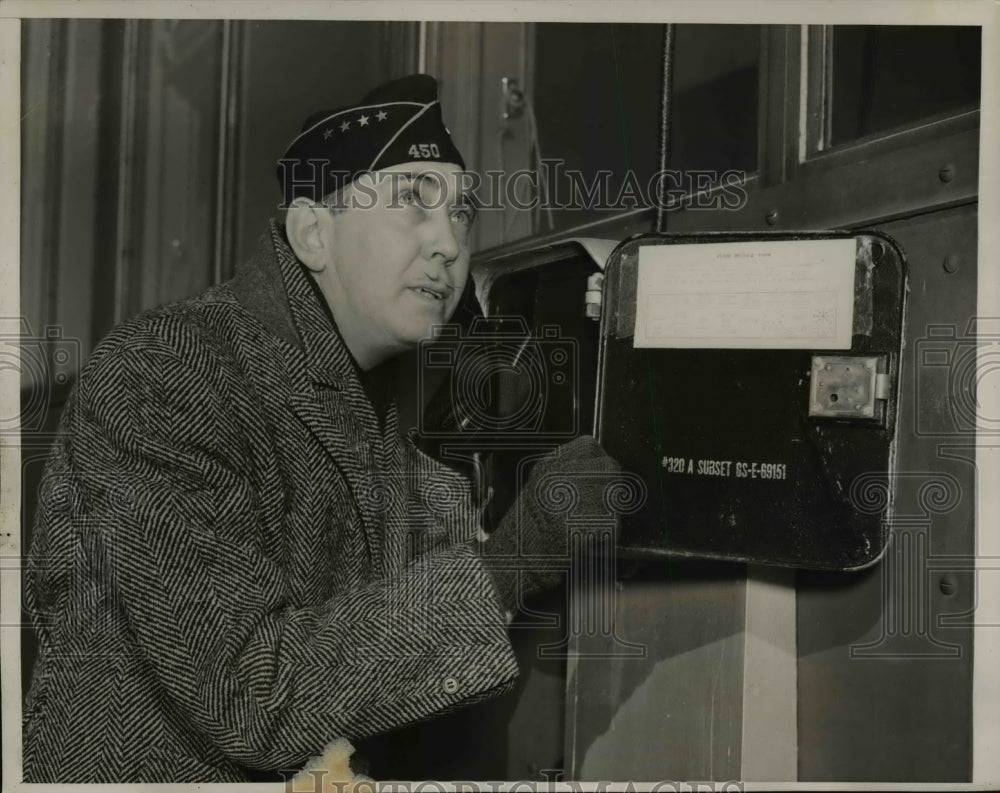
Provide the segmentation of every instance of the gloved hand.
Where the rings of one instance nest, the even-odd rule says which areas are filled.
[[[608,513],[602,499],[605,489],[621,469],[617,462],[608,456],[592,436],[580,436],[537,462],[514,502],[490,537],[479,546],[483,560],[492,577],[505,608],[513,613],[521,599],[556,586],[566,570],[569,559],[569,531],[567,520],[570,513],[595,516]]]

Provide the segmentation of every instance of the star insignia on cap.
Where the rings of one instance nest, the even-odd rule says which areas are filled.
[[[368,124],[369,118],[367,115],[362,115],[357,119],[360,126],[365,126]]]
[[[333,132],[333,128],[328,128],[323,131],[323,136],[324,140],[328,139],[332,136]]]
[[[350,125],[348,121],[345,121],[340,124],[340,128],[341,132],[346,132]]]
[[[376,116],[377,120],[381,122],[387,118],[387,112],[383,110],[380,110],[377,114]]]

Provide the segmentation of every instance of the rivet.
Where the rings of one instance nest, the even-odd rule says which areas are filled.
[[[949,163],[940,168],[938,176],[941,182],[948,183],[954,179],[955,173],[955,167]]]
[[[942,576],[939,584],[939,588],[942,594],[949,596],[954,595],[958,588],[957,581],[954,575],[949,573]]]
[[[960,257],[956,254],[953,253],[946,256],[943,261],[943,267],[944,271],[950,274],[957,272],[960,266]]]
[[[779,212],[775,209],[770,209],[765,216],[765,220],[768,225],[775,225],[779,217]]]

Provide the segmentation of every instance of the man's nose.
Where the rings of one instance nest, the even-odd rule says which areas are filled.
[[[441,207],[430,212],[428,238],[425,247],[425,255],[427,259],[438,258],[447,266],[454,262],[462,251],[462,244],[458,237],[451,219],[451,214],[448,207]]]

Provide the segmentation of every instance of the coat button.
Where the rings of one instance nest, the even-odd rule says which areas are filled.
[[[442,683],[442,687],[445,693],[449,694],[453,694],[457,692],[459,688],[459,683],[454,677],[446,677]]]

